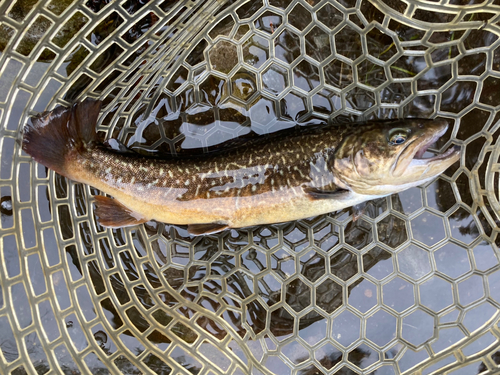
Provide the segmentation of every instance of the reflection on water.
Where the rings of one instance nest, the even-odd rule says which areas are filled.
[[[362,2],[357,12],[352,2],[307,2],[290,5],[286,1],[270,0],[266,10],[261,1],[249,1],[230,13],[213,14],[215,22],[202,31],[203,22],[191,22],[177,1],[162,1],[145,13],[146,1],[128,1],[118,5],[107,1],[87,1],[51,41],[65,53],[57,69],[51,66],[58,56],[48,48],[41,50],[11,111],[4,129],[16,132],[26,106],[43,111],[65,77],[61,98],[70,101],[89,93],[104,100],[105,107],[99,127],[101,137],[116,137],[137,152],[158,154],[197,153],[233,146],[252,137],[292,126],[401,117],[438,117],[447,119],[451,127],[428,154],[445,150],[452,143],[461,147],[464,159],[428,185],[367,203],[364,210],[347,210],[301,221],[229,231],[216,236],[192,238],[183,227],[153,222],[134,228],[107,230],[94,221],[92,197],[97,191],[54,175],[19,155],[11,132],[2,140],[0,176],[0,254],[6,273],[0,277],[0,349],[16,375],[34,371],[18,359],[27,356],[39,374],[58,367],[64,372],[79,372],[84,363],[92,372],[155,373],[237,373],[241,367],[244,371],[305,374],[401,373],[432,357],[436,371],[449,364],[461,366],[447,348],[469,339],[456,353],[465,358],[499,344],[495,333],[478,333],[497,315],[500,298],[498,212],[486,182],[498,149],[498,79],[483,72],[498,69],[498,36],[491,29],[427,31],[409,26],[375,7],[376,2]],[[18,45],[17,52],[29,57],[51,20],[37,17]],[[24,90],[37,85],[48,71],[57,71],[60,81],[50,81],[36,103]],[[23,64],[11,59],[0,78],[0,85],[7,93]],[[498,352],[486,360],[472,360],[465,373],[478,373],[500,363]],[[174,50],[187,24],[201,34],[185,51]],[[21,23],[30,13],[32,2],[17,1],[7,16]],[[445,22],[449,14],[416,10],[415,18],[429,22]],[[4,52],[14,31],[7,23],[0,23],[0,49]],[[76,47],[71,41],[93,16],[99,17]],[[48,5],[53,15],[60,15],[71,1]],[[153,60],[164,48],[172,50],[171,61]],[[464,22],[489,19],[486,13],[468,14]],[[387,1],[387,7],[404,14],[403,2]],[[173,28],[180,19],[184,28]]]

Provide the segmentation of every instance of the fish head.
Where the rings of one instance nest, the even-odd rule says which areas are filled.
[[[388,195],[429,181],[443,172],[459,159],[460,151],[458,147],[452,147],[442,154],[431,157],[424,155],[429,147],[439,139],[446,132],[448,125],[446,121],[440,120],[407,119],[387,122],[377,122],[363,126],[346,137],[336,151],[334,162],[335,173],[340,183],[359,194],[376,195]]]

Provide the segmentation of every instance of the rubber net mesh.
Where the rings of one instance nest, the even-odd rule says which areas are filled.
[[[430,0],[300,0],[204,1],[15,0],[0,2],[0,373],[5,374],[328,374],[494,374],[500,361],[499,165],[500,149],[500,1]],[[462,148],[461,160],[432,183],[371,202],[357,221],[349,209],[301,221],[226,231],[218,235],[191,237],[185,227],[153,222],[125,229],[106,230],[95,221],[94,188],[69,181],[35,163],[20,149],[21,129],[31,115],[87,97],[100,98],[104,103],[98,126],[100,136],[117,138],[134,150],[145,153],[200,153],[249,132],[263,134],[294,126],[320,122],[341,123],[373,119],[420,117],[447,119],[450,129],[429,152],[440,153],[453,144]]]

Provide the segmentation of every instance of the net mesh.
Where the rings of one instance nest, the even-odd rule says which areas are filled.
[[[500,363],[500,266],[499,262],[500,130],[500,1],[320,0],[197,1],[19,0],[0,3],[0,337],[0,373],[10,374],[108,373],[117,374],[494,374]],[[102,228],[94,218],[94,188],[71,182],[35,163],[20,150],[21,128],[32,114],[90,96],[104,101],[98,128],[101,137],[115,137],[139,153],[198,153],[250,132],[263,134],[294,126],[321,122],[340,123],[373,119],[424,117],[446,119],[451,127],[430,152],[442,152],[452,144],[462,147],[461,160],[432,183],[369,203],[359,220],[348,210],[295,222],[234,230],[203,237],[190,237],[184,227],[152,222],[131,228],[113,230]]]

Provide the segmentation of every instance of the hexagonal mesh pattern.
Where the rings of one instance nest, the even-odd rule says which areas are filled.
[[[18,0],[0,3],[0,258],[0,372],[4,374],[44,373],[181,374],[494,374],[500,361],[500,266],[499,262],[500,128],[500,1],[379,0],[125,1]],[[439,152],[454,144],[462,147],[462,160],[435,181],[391,197],[372,201],[357,221],[349,210],[295,222],[227,231],[216,236],[190,237],[184,228],[152,222],[136,227],[116,230],[103,229],[95,220],[93,198],[97,190],[68,181],[36,164],[19,149],[20,130],[31,114],[87,97],[102,98],[105,107],[98,123],[102,137],[116,137],[138,152],[198,153],[249,132],[266,133],[300,124],[411,117],[444,118],[450,123],[449,131],[431,152]]]

